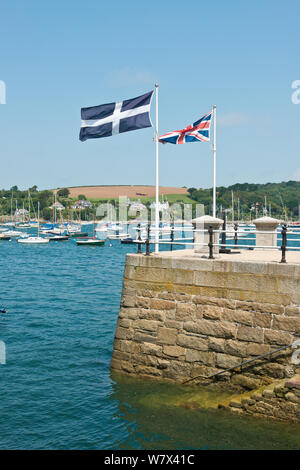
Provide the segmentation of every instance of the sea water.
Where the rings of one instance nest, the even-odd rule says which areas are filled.
[[[126,253],[136,251],[136,245],[123,245],[117,240],[109,241],[102,247],[79,247],[74,240],[44,245],[21,245],[14,241],[0,241],[0,305],[7,309],[7,314],[0,314],[0,340],[6,345],[6,364],[0,364],[0,449],[297,449],[300,445],[300,425],[237,416],[218,410],[204,408],[219,397],[206,389],[179,386],[118,375],[110,373],[110,362],[121,294],[122,278]],[[204,404],[202,409],[195,404]]]

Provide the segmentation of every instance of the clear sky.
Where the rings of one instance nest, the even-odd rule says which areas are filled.
[[[213,104],[217,104],[217,185],[227,185],[239,182],[277,182],[300,178],[300,106],[292,103],[292,82],[300,78],[299,55],[300,33],[300,0],[251,0],[215,0],[211,2],[185,2],[174,0],[144,2],[140,0],[105,2],[101,0],[54,0],[43,2],[34,0],[1,2],[0,55],[0,79],[6,83],[6,104],[0,104],[0,188],[8,188],[15,184],[24,189],[35,184],[41,189],[68,186],[102,184],[155,184],[155,152],[152,128],[145,129],[111,137],[80,142],[78,137],[80,128],[80,108],[132,98],[151,90],[155,82],[159,82],[159,134],[183,128],[209,112]],[[212,153],[208,143],[191,143],[183,145],[160,145],[160,184],[168,186],[212,187]],[[151,115],[154,122],[155,110],[153,101]]]

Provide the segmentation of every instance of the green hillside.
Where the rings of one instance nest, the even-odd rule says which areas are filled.
[[[277,217],[284,217],[284,214],[291,218],[298,218],[299,214],[300,196],[300,182],[294,181],[287,181],[289,182],[258,184],[238,183],[228,187],[217,187],[217,208],[219,212],[221,208],[232,208],[232,193],[234,198],[235,220],[237,219],[238,204],[239,205],[241,218],[245,218],[249,219],[251,213],[252,218],[257,215],[261,216],[264,212],[265,204],[268,211],[268,216],[271,208],[271,215]],[[212,188],[208,189],[203,189],[189,188],[188,191],[192,200],[204,204],[207,213],[211,213],[212,199]]]
[[[289,182],[258,184],[240,183],[227,187],[217,186],[217,215],[221,216],[221,209],[232,209],[232,194],[234,199],[234,219],[237,220],[239,215],[240,220],[253,218],[265,214],[280,218],[288,217],[299,220],[300,192],[300,182],[288,181]],[[160,200],[167,200],[171,203],[193,204],[193,216],[196,216],[196,203],[204,204],[206,214],[212,214],[212,188],[206,189],[188,188],[188,194],[178,194],[160,195]],[[29,205],[28,196],[28,191],[21,191],[15,186],[8,190],[0,190],[0,217],[7,216],[15,212],[16,207],[27,209]],[[30,199],[31,217],[36,216],[38,201],[40,205],[40,214],[44,219],[49,220],[53,217],[53,212],[50,208],[54,201],[53,192],[48,190],[39,191],[34,185],[30,190]],[[77,198],[71,198],[68,189],[62,188],[57,195],[57,199],[65,208],[62,214],[64,218],[71,217],[73,204]],[[84,220],[91,220],[99,203],[104,202],[111,202],[118,212],[118,200],[110,199],[90,199],[92,207],[80,211],[80,217]],[[141,197],[141,201],[148,207],[155,198]],[[84,194],[77,199],[87,199]]]

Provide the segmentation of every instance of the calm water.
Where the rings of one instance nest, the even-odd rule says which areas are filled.
[[[105,247],[77,247],[74,240],[45,246],[22,246],[13,241],[0,243],[0,305],[8,308],[8,314],[0,316],[0,339],[7,344],[7,364],[0,366],[0,449],[296,449],[300,447],[300,426],[237,417],[218,411],[194,410],[190,405],[196,400],[208,403],[213,398],[208,391],[142,381],[125,377],[111,376],[109,367],[120,300],[123,270],[126,252],[137,250],[135,246],[121,245],[119,241],[106,242]]]

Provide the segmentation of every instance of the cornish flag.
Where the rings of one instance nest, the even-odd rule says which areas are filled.
[[[120,102],[105,104],[81,109],[81,114],[82,122],[79,139],[82,141],[89,139],[105,137],[152,126],[149,113],[150,113],[151,98],[154,90],[138,97]]]
[[[159,142],[164,143],[181,144],[189,142],[210,142],[210,128],[212,116],[212,111],[205,116],[191,125],[187,126],[185,129],[176,131],[170,132],[159,137]]]

